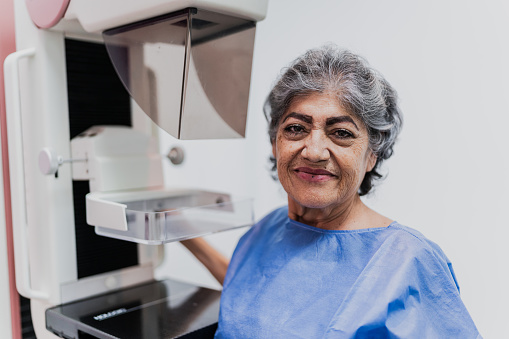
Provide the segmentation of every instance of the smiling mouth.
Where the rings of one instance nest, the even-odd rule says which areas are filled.
[[[306,181],[313,182],[322,182],[330,180],[336,177],[338,177],[337,176],[326,170],[321,169],[317,169],[305,167],[299,167],[294,170],[294,171],[298,177]]]

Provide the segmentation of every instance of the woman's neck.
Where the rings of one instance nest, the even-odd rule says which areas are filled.
[[[357,193],[352,199],[338,206],[322,208],[311,208],[303,206],[293,199],[289,197],[288,202],[288,212],[290,219],[312,226],[323,229],[334,230],[350,230],[379,227],[385,227],[394,221],[372,210],[363,203]]]

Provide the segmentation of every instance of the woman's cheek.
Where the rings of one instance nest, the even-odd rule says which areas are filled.
[[[277,146],[276,152],[277,154],[276,159],[279,161],[283,162],[282,165],[285,165],[298,154],[299,150],[298,146],[294,143],[286,141],[280,141]]]

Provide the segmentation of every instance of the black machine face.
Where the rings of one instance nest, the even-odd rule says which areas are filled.
[[[65,39],[66,57],[70,134],[71,139],[94,125],[118,125],[131,126],[131,112],[130,97],[117,75],[109,58],[105,47],[101,44]],[[129,267],[138,265],[138,256],[137,245],[133,243],[99,236],[95,234],[94,229],[86,223],[86,215],[85,196],[89,191],[89,181],[73,181],[73,189],[78,279]]]

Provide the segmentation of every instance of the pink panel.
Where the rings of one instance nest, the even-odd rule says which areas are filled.
[[[11,310],[12,333],[13,339],[22,339],[20,313],[19,296],[17,292],[15,281],[14,256],[12,226],[12,220],[10,194],[9,167],[7,141],[6,116],[4,82],[3,63],[6,57],[10,54],[16,51],[14,24],[14,11],[13,0],[0,0],[0,77],[0,124],[2,157],[5,208],[7,249],[7,255],[9,271],[10,302]],[[0,253],[1,256],[6,254]]]
[[[65,13],[69,4],[70,0],[25,0],[26,5],[28,9],[30,15],[33,21],[38,27],[43,28],[49,28],[54,26],[61,20]]]

